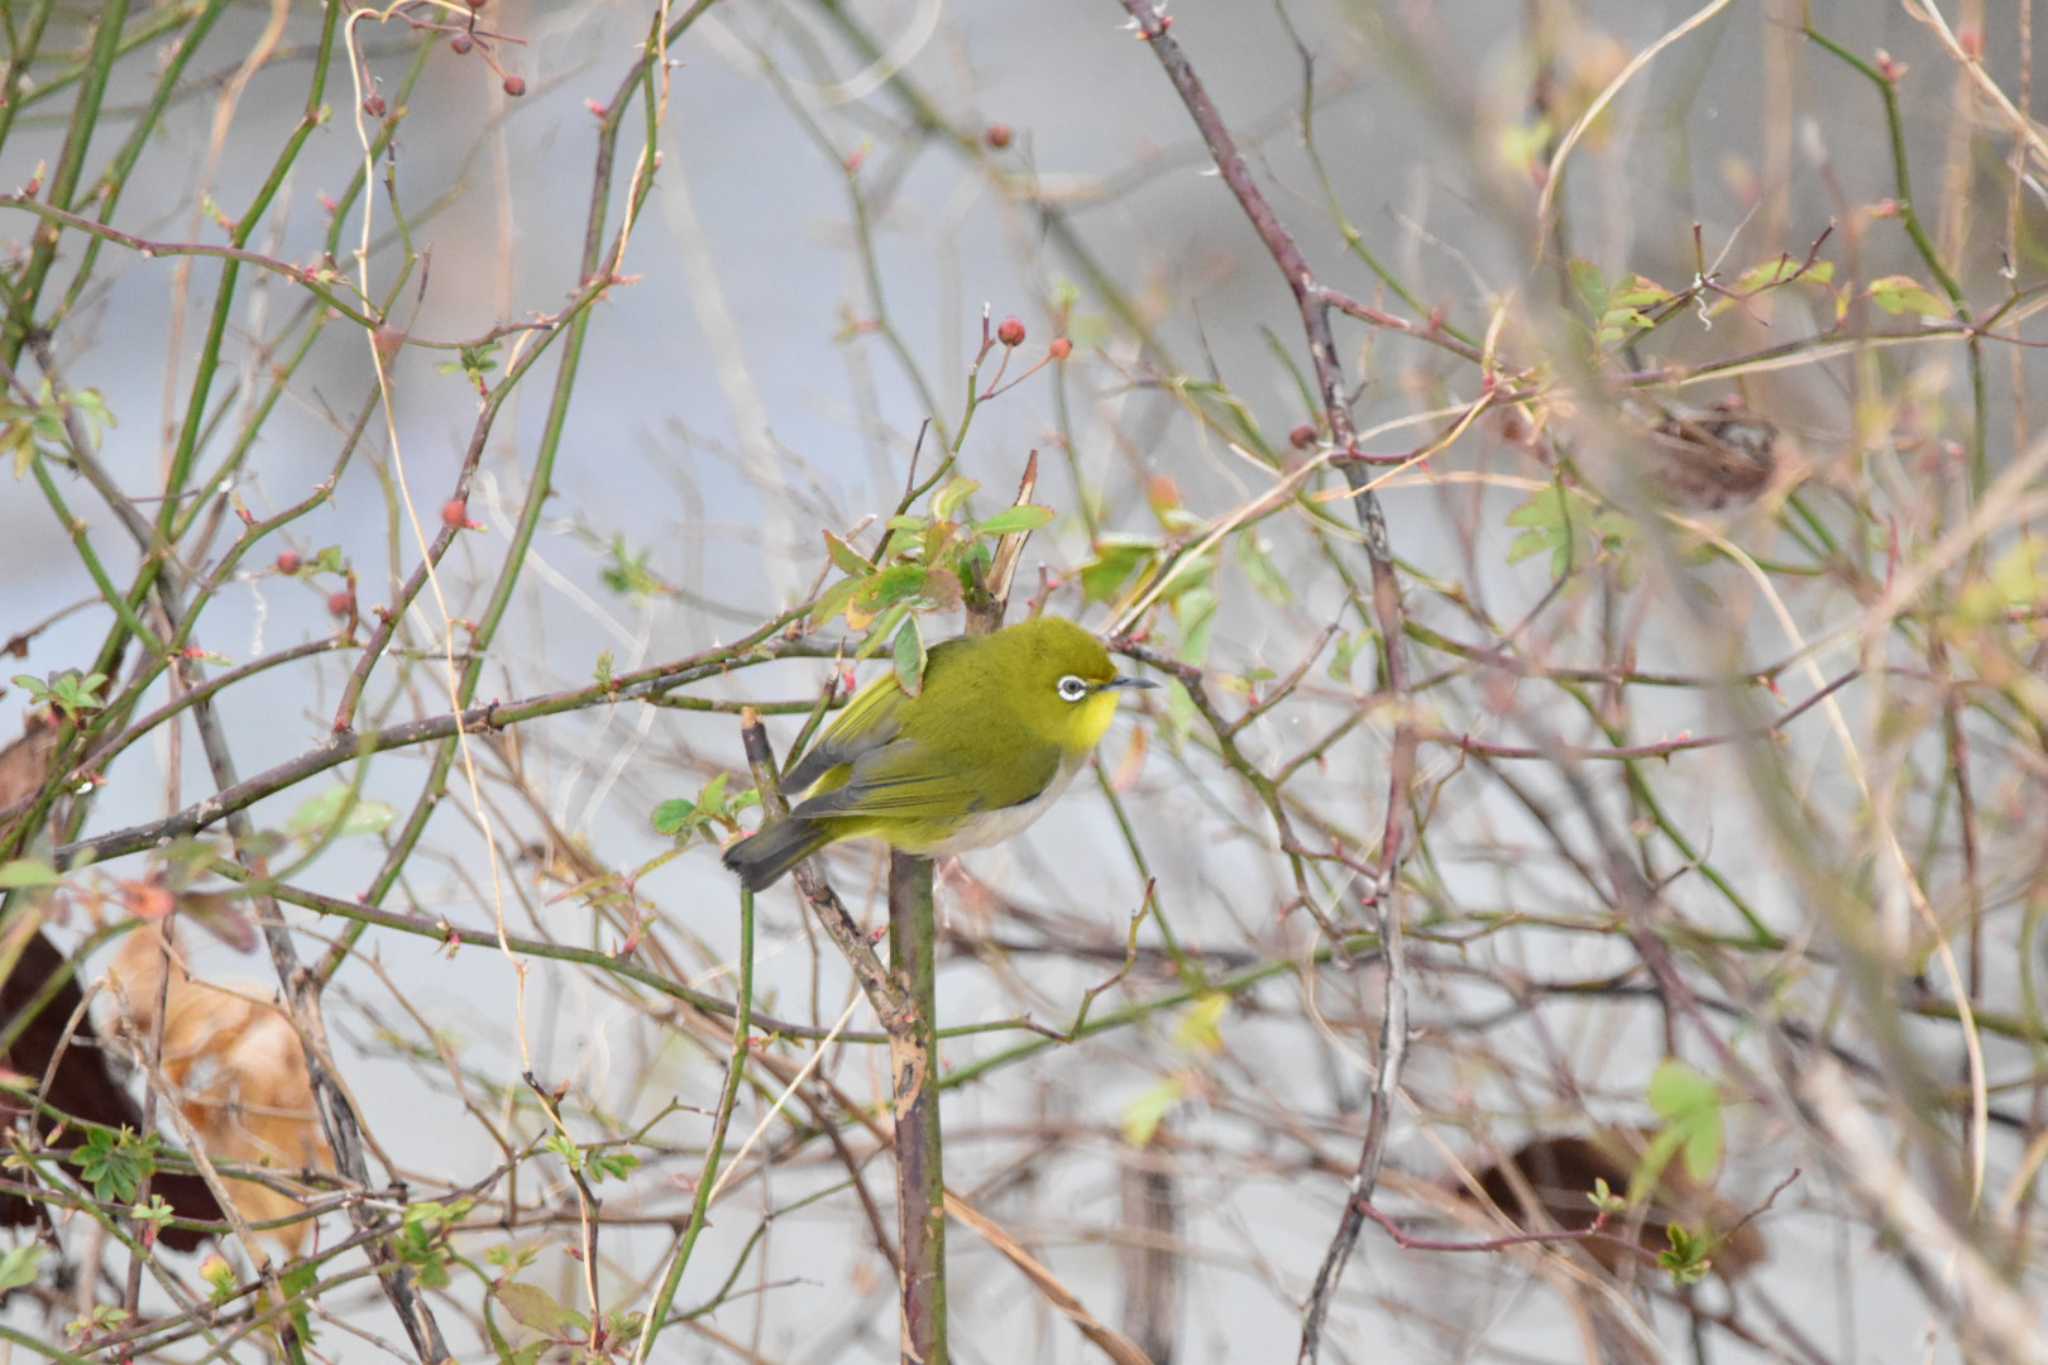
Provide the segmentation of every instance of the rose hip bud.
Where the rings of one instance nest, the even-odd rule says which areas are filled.
[[[351,592],[344,590],[331,593],[326,603],[330,614],[338,618],[344,618],[354,613],[355,599]]]
[[[296,552],[288,549],[280,552],[277,557],[275,567],[280,574],[288,576],[296,575],[302,565],[301,556]]]
[[[363,100],[363,111],[372,118],[383,118],[389,109],[381,94],[372,93]]]
[[[515,75],[507,75],[503,82],[503,89],[506,95],[513,97],[523,96],[526,91],[526,83],[522,77]]]
[[[1317,432],[1313,425],[1305,423],[1294,428],[1289,435],[1290,444],[1297,450],[1306,450],[1315,443],[1317,438]]]
[[[1048,345],[1048,352],[1054,360],[1063,361],[1071,355],[1072,349],[1072,342],[1067,337],[1057,337]]]
[[[1026,337],[1026,328],[1021,320],[1013,316],[1004,319],[998,327],[996,332],[997,338],[1004,346],[1014,348],[1022,344]]]
[[[989,126],[985,132],[985,140],[990,149],[1003,150],[1010,146],[1014,137],[1013,130],[1009,125],[998,123]]]
[[[466,33],[458,33],[450,39],[450,48],[456,55],[466,55],[473,49],[474,43],[472,38]]]
[[[444,525],[460,529],[468,523],[466,505],[466,500],[457,498],[446,502],[441,510],[441,517]]]

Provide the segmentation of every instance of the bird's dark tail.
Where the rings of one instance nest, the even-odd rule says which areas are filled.
[[[722,860],[725,866],[737,874],[748,891],[759,892],[777,881],[797,863],[817,852],[831,841],[832,833],[826,823],[791,817],[773,824],[725,849]]]

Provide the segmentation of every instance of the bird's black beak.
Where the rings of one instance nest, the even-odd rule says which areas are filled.
[[[1153,680],[1129,676],[1119,676],[1097,686],[1095,691],[1108,691],[1126,689],[1155,689],[1160,685]]]

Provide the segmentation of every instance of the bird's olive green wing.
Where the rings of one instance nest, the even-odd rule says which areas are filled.
[[[831,769],[846,765],[895,738],[900,733],[902,704],[908,700],[893,675],[886,675],[859,691],[815,744],[783,778],[784,789],[793,794],[809,790]]]
[[[908,736],[868,752],[854,762],[846,785],[803,802],[792,814],[805,819],[877,818],[894,821],[949,821],[1030,801],[1044,791],[1057,776],[1061,756],[1056,747],[1047,746],[1024,753],[1007,752],[999,756],[955,749],[935,761],[931,749]]]
[[[800,761],[783,778],[784,789],[793,795],[807,791],[833,769],[847,765],[897,739],[903,732],[906,710],[911,701],[892,672],[869,683],[857,693]],[[960,643],[957,639],[933,647],[927,660],[927,680]]]

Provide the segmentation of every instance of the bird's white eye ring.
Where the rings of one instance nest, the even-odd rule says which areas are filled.
[[[1089,694],[1090,688],[1084,680],[1074,675],[1066,675],[1061,678],[1057,685],[1058,694],[1062,699],[1071,703],[1080,701]]]

